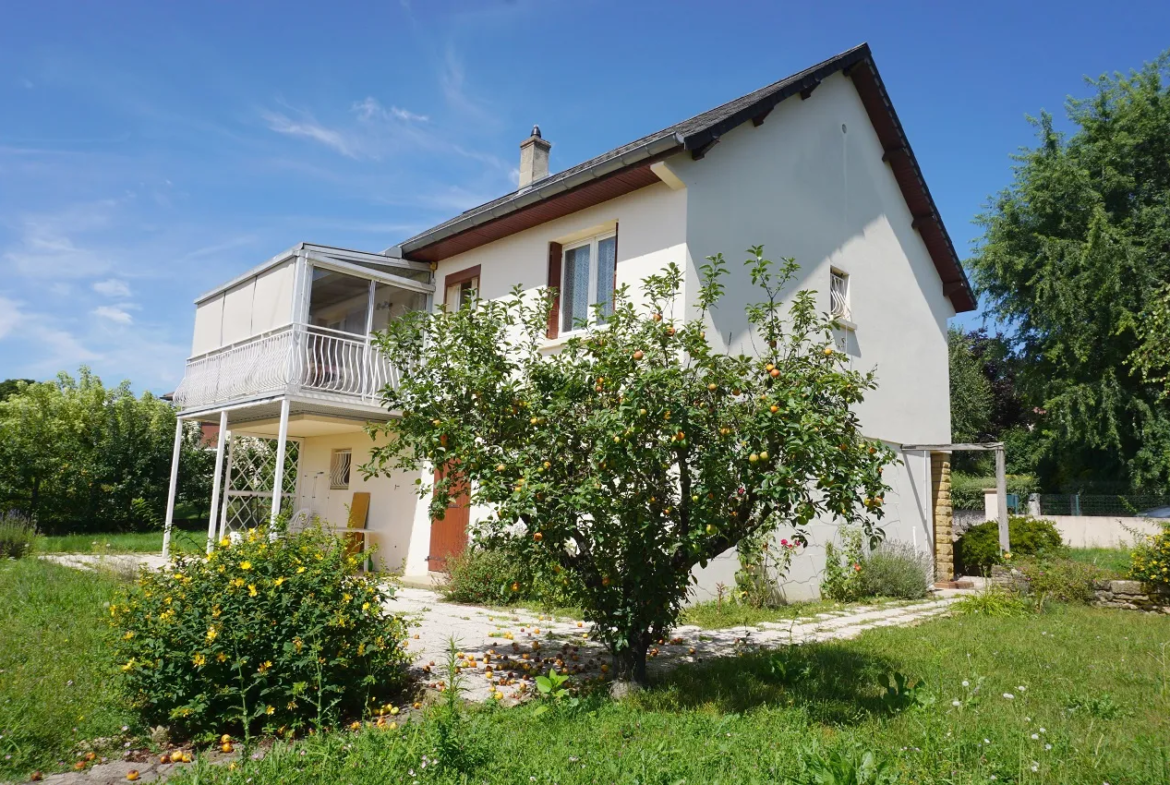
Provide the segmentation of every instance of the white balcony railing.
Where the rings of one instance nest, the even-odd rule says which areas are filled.
[[[187,410],[279,392],[295,392],[333,398],[349,399],[366,404],[378,404],[382,389],[398,382],[398,372],[365,337],[314,326],[292,324],[189,359],[183,380],[173,397],[181,409]]]

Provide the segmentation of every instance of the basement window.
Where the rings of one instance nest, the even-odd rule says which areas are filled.
[[[349,449],[333,450],[331,455],[330,474],[330,487],[334,490],[345,490],[349,488],[352,458],[352,451]]]
[[[849,275],[837,269],[831,269],[830,290],[830,312],[833,317],[844,322],[851,322],[852,318],[850,303]]]

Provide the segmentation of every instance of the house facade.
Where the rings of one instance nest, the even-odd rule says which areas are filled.
[[[211,531],[237,526],[246,497],[254,509],[316,515],[344,527],[358,493],[370,511],[355,523],[376,546],[381,566],[425,579],[466,543],[467,524],[488,511],[457,506],[441,521],[431,521],[413,476],[395,475],[365,479],[358,470],[373,445],[363,423],[394,416],[378,406],[377,391],[397,377],[369,342],[369,334],[406,310],[457,306],[467,297],[499,298],[518,284],[533,294],[550,285],[559,293],[546,348],[554,353],[592,303],[605,302],[624,284],[638,302],[641,280],[672,262],[686,273],[674,316],[694,316],[699,267],[709,255],[724,253],[732,273],[709,332],[733,351],[753,351],[743,306],[757,296],[738,262],[749,245],[762,244],[770,258],[794,257],[801,266],[793,291],[810,288],[838,322],[837,346],[859,370],[876,369],[879,385],[859,409],[864,435],[890,444],[901,461],[887,470],[885,534],[936,558],[938,576],[948,578],[950,537],[933,512],[946,488],[946,459],[914,446],[950,442],[947,321],[976,305],[972,292],[867,48],[863,45],[753,93],[562,172],[548,173],[549,144],[537,128],[521,146],[520,189],[375,255],[304,244],[198,299],[192,359],[176,398],[184,418],[220,422],[225,466],[234,437],[276,438],[271,484],[244,497],[228,475],[216,498]],[[814,524],[807,552],[794,562],[784,589],[793,600],[817,595],[824,544],[836,534],[833,522]],[[731,551],[697,574],[696,599],[710,595],[718,584],[734,585],[735,555]]]

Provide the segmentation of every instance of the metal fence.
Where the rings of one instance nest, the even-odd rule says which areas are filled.
[[[1115,516],[1124,517],[1153,515],[1162,510],[1160,518],[1170,514],[1170,496],[1162,495],[1114,495],[1092,494],[1037,494],[1040,516],[1058,515],[1071,516]]]

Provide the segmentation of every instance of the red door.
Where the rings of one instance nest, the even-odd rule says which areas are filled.
[[[429,571],[445,571],[447,557],[460,554],[465,549],[467,542],[467,528],[469,523],[470,503],[469,489],[464,485],[457,488],[450,501],[443,519],[432,519],[430,539],[430,550],[427,558]],[[436,482],[442,478],[442,470],[436,470]]]

